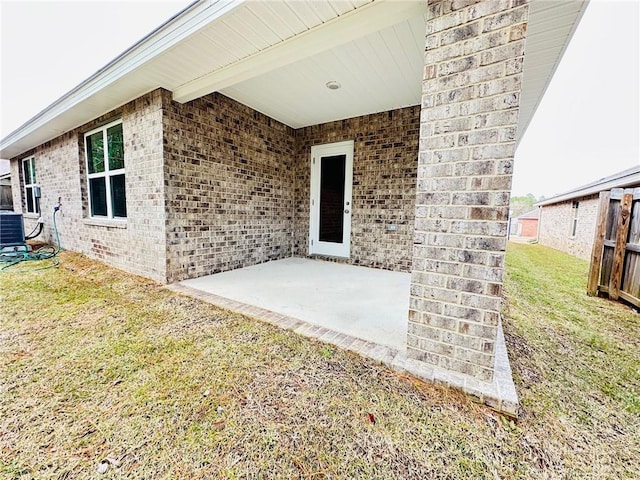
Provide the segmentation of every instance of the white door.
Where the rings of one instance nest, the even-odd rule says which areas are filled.
[[[311,164],[310,233],[309,250],[310,254],[316,254],[349,258],[350,246],[352,194],[353,141],[335,143],[315,146],[311,147]]]

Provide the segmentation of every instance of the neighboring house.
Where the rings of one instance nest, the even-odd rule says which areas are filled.
[[[488,383],[494,379],[495,344],[498,338],[513,154],[585,9],[584,2],[458,1],[243,2],[222,0],[194,3],[3,140],[0,155],[11,160],[14,203],[31,229],[38,216],[33,187],[41,187],[40,205],[45,221],[45,238],[52,239],[51,212],[60,199],[62,208],[58,223],[62,246],[161,282],[172,282],[292,256],[328,257],[363,266],[411,272],[407,357]]]
[[[539,243],[584,259],[589,260],[591,255],[597,219],[599,192],[618,188],[630,188],[640,186],[640,165],[634,167],[550,198],[536,204],[541,208],[539,230]]]
[[[0,210],[13,210],[13,202],[11,182],[10,162],[6,160],[0,160]]]
[[[517,228],[516,235],[522,237],[534,238],[537,237],[538,231],[538,227],[540,210],[537,208],[527,212],[517,217],[516,224],[517,222]]]

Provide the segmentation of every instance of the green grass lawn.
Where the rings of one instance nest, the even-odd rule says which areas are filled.
[[[517,388],[523,407],[516,424],[454,391],[391,372],[373,361],[171,292],[150,281],[115,270],[72,253],[62,253],[60,268],[29,272],[6,270],[0,274],[0,478],[120,479],[257,478],[467,479],[640,478],[640,316],[627,306],[584,295],[587,263],[543,247],[509,244],[506,285],[507,304],[504,325]]]

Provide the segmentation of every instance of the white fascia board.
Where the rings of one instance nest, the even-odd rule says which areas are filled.
[[[63,113],[99,92],[106,87],[171,48],[203,27],[241,5],[246,0],[203,0],[194,2],[120,55],[86,80],[39,113],[0,141],[0,157],[10,158],[25,151],[24,146],[16,149],[19,141],[57,118]],[[81,125],[73,125],[55,131],[68,131]],[[47,141],[56,137],[52,137],[42,141]]]
[[[173,100],[184,103],[266,73],[339,46],[410,18],[426,14],[426,1],[395,2],[391,0],[377,0],[313,28],[220,69],[182,85],[173,91]]]
[[[588,187],[579,189],[544,200],[535,204],[535,206],[546,206],[571,200],[583,197],[597,194],[602,191],[606,191],[615,188],[635,187],[640,186],[640,171],[631,175],[621,178],[615,179]]]

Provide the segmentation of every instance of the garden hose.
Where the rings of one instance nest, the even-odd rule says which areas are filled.
[[[58,230],[56,220],[56,215],[60,209],[60,205],[56,205],[52,214],[55,242],[55,246],[48,246],[42,247],[34,252],[30,252],[26,251],[22,252],[0,253],[0,263],[4,265],[0,268],[0,272],[8,268],[26,261],[36,261],[51,260],[51,264],[37,268],[30,268],[22,271],[30,271],[41,270],[58,266],[60,262],[57,256],[61,250]]]

